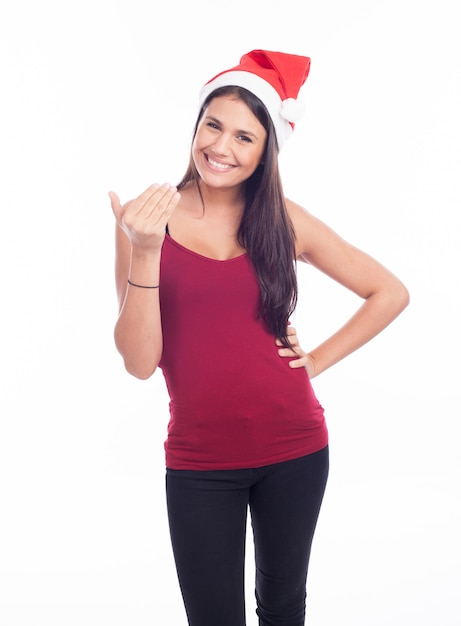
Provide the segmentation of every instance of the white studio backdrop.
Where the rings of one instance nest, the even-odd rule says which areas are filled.
[[[410,308],[374,341],[314,381],[316,393],[325,408],[331,437],[331,474],[312,555],[308,589],[308,623],[317,626],[459,626],[460,552],[459,368],[460,258],[461,49],[454,1],[293,1],[156,3],[145,0],[59,2],[4,2],[0,10],[0,152],[2,232],[1,240],[0,551],[0,626],[186,625],[170,547],[165,507],[163,445],[168,417],[167,398],[160,370],[150,381],[136,381],[126,373],[111,339],[117,310],[113,276],[113,222],[107,192],[114,189],[126,201],[154,182],[177,182],[186,166],[199,86],[219,71],[237,63],[241,55],[255,47],[311,55],[312,67],[303,95],[308,111],[280,156],[286,193],[351,241],[382,261],[404,281],[412,294]],[[326,337],[358,307],[357,299],[309,267],[299,267],[301,299],[293,322],[307,350]],[[248,552],[248,626],[255,626],[250,540]]]

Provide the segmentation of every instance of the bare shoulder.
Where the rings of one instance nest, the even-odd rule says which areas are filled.
[[[362,297],[366,297],[385,284],[401,290],[404,294],[403,287],[395,276],[379,262],[367,253],[348,242],[326,224],[299,205],[286,199],[287,209],[295,230],[297,258],[312,265],[338,282]]]
[[[307,262],[314,261],[316,250],[320,249],[326,245],[337,245],[341,242],[347,244],[343,239],[326,224],[319,219],[303,207],[289,199],[285,199],[288,213],[294,228],[296,240],[296,250],[298,258]]]

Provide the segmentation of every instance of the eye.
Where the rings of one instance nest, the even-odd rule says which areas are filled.
[[[207,126],[213,129],[219,129],[219,125],[214,122],[209,121],[208,123],[207,121]]]
[[[252,143],[252,142],[251,138],[245,135],[241,135],[237,138],[246,143]]]

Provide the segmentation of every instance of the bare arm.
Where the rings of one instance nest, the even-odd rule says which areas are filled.
[[[114,337],[116,346],[123,358],[127,371],[138,378],[145,379],[152,375],[157,366],[162,354],[162,334],[159,295],[159,289],[136,287],[128,284],[128,278],[135,284],[150,287],[158,286],[160,278],[160,260],[166,225],[179,200],[180,195],[174,187],[153,185],[136,199],[122,206],[116,193],[110,192],[112,208],[117,222],[116,231],[116,259],[115,266],[117,295],[119,300],[119,315],[115,326]]]
[[[293,342],[293,350],[300,358],[289,362],[292,367],[305,367],[312,378],[319,374],[365,344],[378,334],[396,318],[409,303],[409,295],[407,289],[397,277],[369,255],[346,242],[327,226],[294,203],[288,202],[289,212],[295,228],[298,254],[300,259],[308,262],[362,298],[363,302],[357,311],[340,329],[309,353],[305,353],[299,346],[295,329],[288,330]],[[290,350],[281,348],[279,352],[283,356],[294,356]]]

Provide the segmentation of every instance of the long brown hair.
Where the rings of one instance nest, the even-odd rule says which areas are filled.
[[[288,321],[296,306],[298,293],[296,274],[296,258],[294,229],[287,212],[278,165],[278,147],[275,131],[269,113],[264,105],[254,94],[243,88],[235,86],[224,86],[213,91],[204,102],[198,116],[193,134],[194,138],[200,121],[211,100],[217,97],[232,95],[246,103],[267,132],[266,144],[261,163],[250,178],[245,183],[245,207],[238,233],[238,241],[246,251],[253,265],[260,286],[260,307],[259,312],[269,331],[289,348],[287,333]],[[178,185],[178,190],[194,180],[200,193],[199,176],[191,155],[190,161],[186,172]]]

